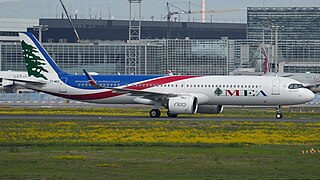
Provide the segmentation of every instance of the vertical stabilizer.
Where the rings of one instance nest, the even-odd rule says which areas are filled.
[[[55,79],[59,78],[59,75],[66,74],[66,73],[61,70],[47,52],[33,35],[34,34],[28,33],[19,33],[20,40],[27,69],[28,75],[33,77],[42,79],[44,80]]]
[[[264,74],[270,73],[270,69],[269,60],[268,55],[269,57],[268,52],[268,50],[264,44],[262,47],[261,45],[261,53],[263,61],[263,66]]]

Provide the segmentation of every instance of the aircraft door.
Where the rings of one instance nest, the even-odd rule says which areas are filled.
[[[272,89],[272,95],[280,95],[280,80],[273,80]]]
[[[66,87],[67,79],[68,78],[62,77],[60,82],[59,85],[59,92],[62,93],[67,93]]]

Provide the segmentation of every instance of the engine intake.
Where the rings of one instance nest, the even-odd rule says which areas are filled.
[[[197,113],[198,111],[198,113],[207,114],[218,114],[223,112],[223,106],[221,105],[199,105]]]
[[[196,97],[192,96],[181,96],[177,97],[169,98],[168,104],[168,108],[171,114],[193,114],[197,112],[198,108],[198,101]]]

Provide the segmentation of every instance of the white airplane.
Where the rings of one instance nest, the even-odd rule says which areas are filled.
[[[283,77],[249,76],[162,76],[126,75],[90,75],[84,70],[85,75],[73,75],[62,71],[46,51],[31,33],[19,33],[29,77],[19,78],[12,78],[8,79],[24,87],[34,90],[70,99],[94,103],[117,104],[142,104],[155,106],[150,112],[150,116],[155,118],[160,116],[160,112],[159,108],[164,107],[168,109],[167,115],[170,117],[175,117],[179,114],[183,114],[206,113],[210,114],[221,113],[223,110],[223,105],[269,105],[276,106],[277,111],[276,118],[282,118],[280,106],[285,105],[301,104],[312,100],[315,96],[310,90],[303,87],[298,81]]]

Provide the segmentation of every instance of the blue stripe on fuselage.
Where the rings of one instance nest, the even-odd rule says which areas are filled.
[[[123,86],[128,84],[137,83],[143,81],[150,80],[161,77],[163,76],[159,76],[129,75],[92,75],[92,78],[100,85],[107,87],[114,87]],[[65,75],[60,77],[60,80],[63,76],[63,78],[67,78],[67,80],[66,84],[70,86],[75,88],[86,89],[98,89],[100,88],[89,85],[89,83],[88,78],[84,75]]]

